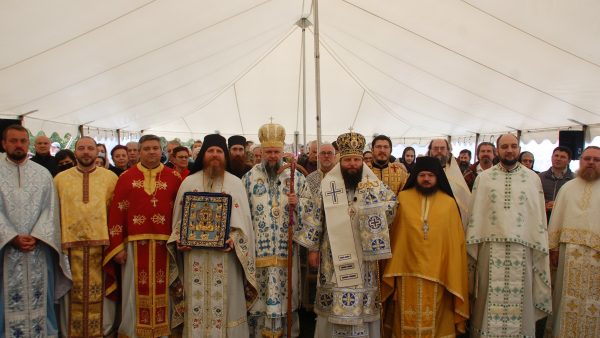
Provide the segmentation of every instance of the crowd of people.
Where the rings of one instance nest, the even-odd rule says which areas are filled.
[[[477,146],[474,164],[469,150],[461,150],[456,158],[447,139],[433,139],[424,155],[407,146],[398,160],[391,155],[393,141],[385,135],[376,136],[368,146],[363,136],[355,131],[339,135],[334,143],[311,142],[297,160],[285,150],[285,129],[271,122],[260,127],[257,146],[239,134],[228,138],[212,133],[188,148],[173,140],[163,149],[159,136],[145,135],[135,142],[115,146],[110,152],[88,135],[78,138],[74,152],[63,150],[50,154],[50,140],[43,135],[35,139],[36,155],[28,159],[29,132],[18,124],[3,130],[0,170],[0,337],[281,337],[307,335],[298,313],[308,281],[299,269],[304,263],[316,270],[314,337],[600,337],[600,147],[588,146],[581,155],[578,172],[570,172],[571,149],[559,146],[553,151],[551,168],[541,173],[533,171],[533,154],[520,151],[519,140],[512,133],[499,136],[494,144],[486,141]]]

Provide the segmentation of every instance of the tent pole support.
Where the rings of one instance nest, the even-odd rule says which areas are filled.
[[[320,67],[319,32],[318,5],[318,0],[313,0],[313,4],[314,32],[314,47],[315,69],[315,87],[316,109],[316,116],[317,138],[317,144],[320,145],[322,141],[321,132],[321,102],[320,79]]]

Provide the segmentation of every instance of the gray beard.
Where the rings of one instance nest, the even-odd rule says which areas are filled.
[[[280,162],[278,162],[273,166],[271,166],[267,163],[265,163],[265,167],[269,180],[274,180],[277,178],[278,174],[278,170],[279,170],[281,166]]]
[[[435,157],[439,160],[442,167],[446,167],[446,164],[447,166],[449,160],[449,156],[445,156],[439,155]]]

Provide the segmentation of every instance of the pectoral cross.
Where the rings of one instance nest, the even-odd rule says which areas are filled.
[[[158,200],[154,195],[150,201],[152,203],[153,207],[156,207],[158,202]]]
[[[424,239],[427,240],[428,238],[428,236],[429,226],[427,221],[424,221],[422,228],[424,235]]]

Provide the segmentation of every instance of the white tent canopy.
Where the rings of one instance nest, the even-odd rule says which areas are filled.
[[[116,130],[190,139],[218,131],[223,135],[242,134],[255,141],[258,128],[271,119],[285,126],[291,142],[295,130],[303,134],[301,67],[302,29],[296,24],[302,17],[314,22],[311,0],[145,1],[25,1],[9,0],[0,2],[0,115],[6,117],[25,116],[26,127],[75,133],[81,124],[85,131]],[[556,138],[558,128],[589,126],[592,136],[600,133],[600,2],[593,0],[400,1],[364,0],[320,0],[319,6],[322,113],[322,135],[328,141],[351,127],[369,138],[375,134],[386,134],[403,144],[436,137],[473,138],[476,133],[491,137],[501,132],[521,130],[526,139]],[[316,136],[313,28],[306,30],[307,138]]]

